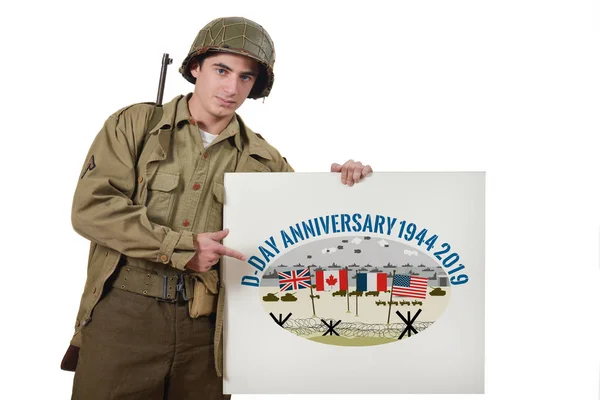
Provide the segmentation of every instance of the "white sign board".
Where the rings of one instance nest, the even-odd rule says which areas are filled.
[[[485,174],[478,172],[459,173],[375,173],[353,187],[342,186],[339,174],[315,173],[225,174],[224,227],[231,229],[224,245],[240,251],[248,257],[247,262],[226,258],[223,265],[223,277],[226,287],[224,392],[230,393],[484,393],[484,292]]]

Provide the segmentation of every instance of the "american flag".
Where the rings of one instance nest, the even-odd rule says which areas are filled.
[[[295,290],[307,288],[311,288],[311,279],[309,269],[305,268],[282,272],[283,271],[277,271],[279,278],[280,291]]]
[[[397,296],[415,298],[425,299],[426,298],[428,283],[428,278],[424,277],[409,276],[403,275],[395,275],[393,280],[392,293],[393,296]]]

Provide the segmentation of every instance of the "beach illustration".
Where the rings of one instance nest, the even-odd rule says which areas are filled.
[[[275,325],[298,337],[325,344],[344,346],[366,346],[379,345],[408,339],[429,328],[443,313],[449,303],[451,292],[448,275],[435,258],[404,243],[373,236],[340,236],[310,242],[293,249],[272,262],[262,275],[259,293],[263,307]]]

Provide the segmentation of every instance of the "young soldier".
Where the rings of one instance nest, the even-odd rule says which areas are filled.
[[[223,255],[245,260],[242,254],[219,243],[228,233],[222,226],[224,172],[293,172],[292,168],[276,149],[246,126],[235,112],[246,99],[266,97],[273,86],[275,53],[272,40],[262,26],[243,18],[220,18],[211,22],[200,31],[180,69],[183,77],[195,85],[193,93],[178,97],[161,108],[151,104],[137,104],[123,109],[110,116],[91,147],[74,196],[72,222],[76,231],[91,241],[87,280],[76,322],[75,335],[63,362],[63,369],[76,369],[73,391],[74,399],[222,399],[222,391],[222,295],[217,302],[219,260]],[[351,186],[372,171],[370,167],[351,160],[343,165],[332,164],[331,172],[341,172],[341,182]]]

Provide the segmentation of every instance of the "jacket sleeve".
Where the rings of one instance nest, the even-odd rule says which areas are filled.
[[[93,142],[80,175],[74,198],[72,209],[72,225],[78,233],[91,241],[110,248],[130,257],[140,258],[171,265],[176,268],[183,270],[195,253],[193,234],[188,231],[176,232],[167,227],[153,223],[148,219],[146,206],[136,204],[131,200],[139,181],[143,181],[144,177],[136,178],[136,163],[138,151],[143,142],[143,134],[136,134],[134,126],[145,126],[149,114],[117,112],[109,118]]]

